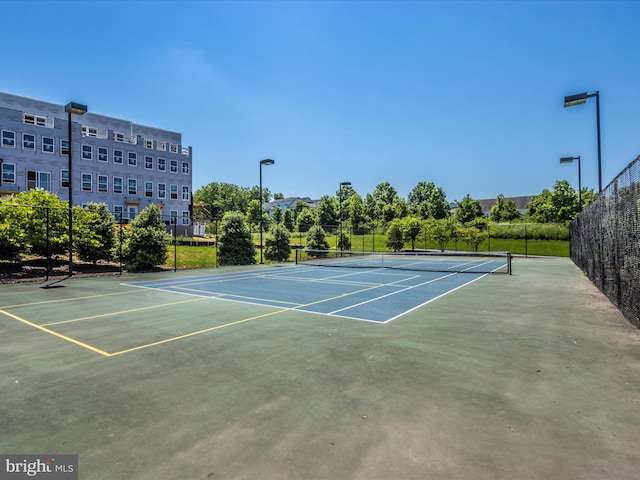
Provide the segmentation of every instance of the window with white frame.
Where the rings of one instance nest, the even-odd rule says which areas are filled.
[[[153,140],[151,139],[144,139],[144,147],[148,149],[153,149]]]
[[[96,137],[96,139],[99,135],[98,129],[93,127],[86,126],[82,126],[82,136],[89,137]]]
[[[128,210],[128,218],[131,220],[135,219],[135,218],[137,214],[137,207],[133,206],[129,206],[127,210]]]
[[[178,161],[174,159],[171,159],[170,162],[170,172],[173,173],[177,173],[178,171]]]
[[[189,173],[189,162],[182,162],[182,174],[188,175]]]
[[[98,161],[103,162],[107,162],[108,160],[108,148],[106,147],[99,146],[98,149]]]
[[[82,191],[92,191],[92,174],[88,173],[82,173],[81,176],[81,185]]]
[[[51,186],[50,179],[51,175],[50,172],[27,171],[27,189],[41,189],[49,191]]]
[[[54,138],[46,137],[42,137],[42,151],[45,153],[49,153],[53,154],[55,151],[54,145],[55,141]]]
[[[182,200],[187,201],[191,200],[190,199],[189,190],[189,186],[183,186],[182,189]]]
[[[0,183],[5,184],[16,184],[16,164],[6,163],[3,162],[1,165],[1,170],[2,174]]]
[[[137,166],[137,153],[135,152],[128,152],[128,165],[131,166]]]
[[[129,178],[128,181],[128,195],[136,195],[137,193],[137,179],[133,178]]]
[[[38,115],[23,113],[23,123],[32,125],[48,127],[53,127],[53,119],[49,120],[47,117]]]
[[[166,171],[166,159],[162,158],[158,158],[158,171]]]
[[[123,133],[117,132],[113,132],[113,140],[117,142],[125,142],[125,134]]]
[[[144,186],[145,193],[145,197],[149,198],[153,197],[153,182],[149,181],[145,181]]]
[[[60,151],[61,155],[68,155],[69,153],[69,144],[68,140],[65,140],[61,139],[60,142]]]
[[[145,169],[153,169],[153,157],[149,156],[145,156],[144,159],[144,163]]]
[[[157,150],[162,151],[166,151],[166,142],[162,141],[157,141]]]
[[[15,132],[6,130],[2,130],[1,132],[2,142],[2,147],[9,148],[15,148],[15,139],[16,135]]]
[[[108,176],[106,175],[98,175],[98,192],[103,193],[107,193],[108,191]]]
[[[82,159],[85,160],[92,160],[93,156],[93,149],[92,145],[83,144],[82,147]]]
[[[114,149],[113,152],[113,163],[116,164],[123,164],[123,152],[122,150]]]
[[[24,133],[23,136],[23,150],[31,150],[31,151],[35,150],[35,136],[34,134],[30,134]]]
[[[122,194],[123,192],[123,179],[122,177],[114,176],[113,179],[113,193],[116,194]]]
[[[60,179],[61,187],[64,188],[68,188],[69,186],[69,174],[68,170],[64,169],[63,168],[60,172]]]
[[[171,225],[175,225],[177,224],[177,220],[178,212],[177,210],[171,210],[170,213],[170,221]]]
[[[166,184],[164,183],[158,183],[158,198],[161,199],[165,199],[166,197]]]
[[[178,198],[178,186],[174,184],[171,184],[170,187],[170,199],[174,199],[177,200]]]
[[[178,146],[179,145],[170,143],[169,147],[169,151],[172,153],[178,153]]]
[[[120,205],[115,205],[113,208],[113,212],[115,219],[115,221],[119,223],[123,218],[123,207]]]
[[[190,225],[190,220],[189,211],[182,211],[182,224],[183,226],[187,226]]]

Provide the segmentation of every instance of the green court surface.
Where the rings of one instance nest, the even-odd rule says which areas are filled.
[[[294,289],[288,282],[307,267],[285,266],[276,275],[270,266],[73,279],[45,288],[40,284],[0,285],[0,454],[79,454],[79,479],[91,479],[636,479],[640,470],[640,334],[568,259],[516,258],[513,275],[490,275],[463,281],[443,295],[421,292],[426,301],[418,302],[412,287],[411,306],[390,321],[364,321],[302,308],[311,303],[270,304],[264,301],[268,287],[260,291],[261,301],[238,300],[238,291],[222,291],[218,285],[198,294],[192,276],[216,280],[261,276],[275,288]],[[351,295],[324,285],[333,300]],[[315,277],[300,289],[300,296],[314,288]]]

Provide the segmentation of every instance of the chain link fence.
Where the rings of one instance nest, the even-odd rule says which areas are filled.
[[[585,272],[588,277],[621,311],[628,320],[640,328],[640,155],[635,160],[631,162],[570,225],[571,239],[571,258],[577,266]]]

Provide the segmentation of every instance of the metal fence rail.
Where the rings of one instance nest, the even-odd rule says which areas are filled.
[[[584,271],[590,280],[616,305],[630,322],[640,328],[640,155],[607,186],[594,202],[571,223],[571,257],[575,264]]]

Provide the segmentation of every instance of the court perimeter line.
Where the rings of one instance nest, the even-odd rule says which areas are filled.
[[[112,356],[109,353],[92,346],[61,334],[40,325],[33,323],[15,315],[0,309],[0,313],[1,313],[22,323],[67,341],[76,345],[77,345],[104,356],[108,357]]]
[[[3,306],[4,309],[31,306],[51,303],[55,303],[72,301],[89,299],[94,298],[135,293],[135,291],[128,291],[124,292],[119,292],[104,294],[99,294],[80,297],[76,297],[60,299],[34,302],[30,303],[18,304]]]

